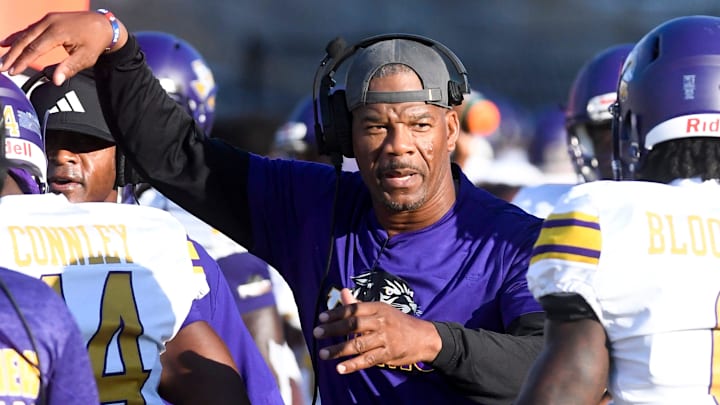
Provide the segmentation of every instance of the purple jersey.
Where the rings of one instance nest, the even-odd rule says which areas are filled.
[[[221,269],[232,291],[238,310],[243,314],[257,310],[261,308],[275,306],[275,299],[268,264],[248,252],[236,253],[216,260]]]
[[[397,235],[390,240],[375,216],[369,193],[358,173],[342,173],[335,211],[334,251],[329,273],[325,276],[335,189],[335,173],[331,166],[295,161],[271,160],[252,155],[250,162],[250,173],[248,186],[254,241],[253,252],[279,270],[293,290],[298,304],[303,330],[308,343],[313,341],[312,332],[316,317],[315,304],[320,294],[320,312],[338,305],[340,288],[349,287],[362,300],[380,300],[425,320],[458,322],[468,327],[504,333],[510,323],[521,315],[543,311],[528,290],[525,277],[531,250],[540,228],[540,220],[472,185],[462,173],[454,167],[453,174],[459,183],[456,203],[438,222],[424,229]],[[339,361],[319,361],[319,382],[321,398],[331,403],[462,403],[469,401],[452,390],[440,375],[423,363],[400,367],[376,367],[342,376],[334,370]],[[320,348],[341,340],[321,340]]]
[[[60,296],[42,282],[20,273],[0,268],[0,278],[12,295],[26,321],[37,347],[39,353],[35,353],[33,346],[17,312],[13,308],[6,292],[0,292],[0,326],[0,350],[3,361],[0,371],[0,404],[35,404],[38,392],[38,379],[35,368],[27,363],[23,356],[35,362],[38,355],[47,404],[98,404],[99,399],[94,376],[82,336],[74,319]]]
[[[283,404],[279,389],[272,373],[265,362],[237,310],[233,295],[217,264],[199,244],[193,241],[191,251],[194,266],[201,267],[204,271],[207,282],[211,291],[201,299],[196,300],[191,311],[183,326],[198,320],[205,320],[226,344],[236,364],[245,383],[249,399],[254,404]]]

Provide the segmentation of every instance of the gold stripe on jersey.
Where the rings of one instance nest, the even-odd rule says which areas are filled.
[[[197,274],[204,274],[204,270],[202,266],[195,263],[195,262],[200,260],[200,258],[199,254],[192,241],[188,240],[187,242],[189,254],[191,259],[193,262],[193,272]]]
[[[551,214],[547,217],[545,221],[562,220],[566,219],[598,223],[598,218],[597,216],[578,211],[571,211],[566,213],[555,213]]]
[[[598,218],[599,217],[576,211],[551,215],[544,221],[542,229],[534,247],[531,264],[547,259],[557,259],[567,261],[591,264],[595,265],[599,263],[600,252],[602,241]]]
[[[713,396],[717,401],[720,400],[720,295],[716,300],[716,327],[712,331],[712,349],[711,378],[709,390],[709,394]]]

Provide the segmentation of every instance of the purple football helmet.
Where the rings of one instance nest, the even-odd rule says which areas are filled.
[[[133,33],[146,57],[146,62],[169,95],[190,113],[206,135],[211,133],[215,112],[215,101],[217,90],[213,75],[201,54],[187,42],[170,34],[162,32],[147,31]]]
[[[707,16],[691,16],[672,19],[654,28],[639,41],[625,61],[621,75],[614,112],[614,134],[616,179],[633,179],[637,170],[641,169],[648,153],[658,143],[678,139],[694,137],[720,137],[720,25],[720,18]]]
[[[43,192],[46,188],[47,159],[45,154],[43,138],[37,114],[25,94],[11,79],[4,75],[0,75],[0,104],[2,110],[4,125],[4,158],[11,174],[25,194],[35,194]]]
[[[279,127],[275,134],[272,146],[273,154],[282,157],[301,158],[312,151],[317,148],[316,144],[314,120],[313,100],[311,96],[306,96],[298,102],[285,123]]]
[[[620,72],[625,59],[633,48],[633,44],[622,44],[609,47],[597,54],[580,69],[570,89],[565,115],[565,125],[567,130],[568,153],[578,175],[586,182],[613,178],[612,165],[612,136],[611,131],[612,115],[609,107],[615,102]]]
[[[567,134],[565,124],[565,112],[563,107],[557,103],[541,109],[536,117],[533,135],[530,142],[528,155],[530,162],[539,168],[547,175],[552,177],[554,181],[564,180],[568,182],[577,182],[575,172],[568,156],[567,145]]]

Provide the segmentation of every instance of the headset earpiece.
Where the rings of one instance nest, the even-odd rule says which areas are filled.
[[[451,106],[456,106],[462,104],[464,99],[463,92],[459,83],[451,80],[448,84],[448,101]]]
[[[327,98],[331,108],[331,116],[333,124],[333,136],[342,155],[349,158],[353,158],[354,154],[351,135],[352,129],[352,116],[346,105],[345,90],[337,90]]]
[[[135,171],[126,158],[120,151],[119,147],[116,147],[116,172],[115,189],[129,185],[136,185],[143,182],[139,174]]]

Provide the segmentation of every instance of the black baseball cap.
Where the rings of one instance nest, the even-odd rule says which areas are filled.
[[[30,94],[30,100],[37,113],[43,128],[47,131],[58,130],[78,133],[96,137],[114,143],[115,142],[105,121],[96,91],[94,76],[92,70],[85,70],[65,81],[60,87],[49,81],[34,88]]]

